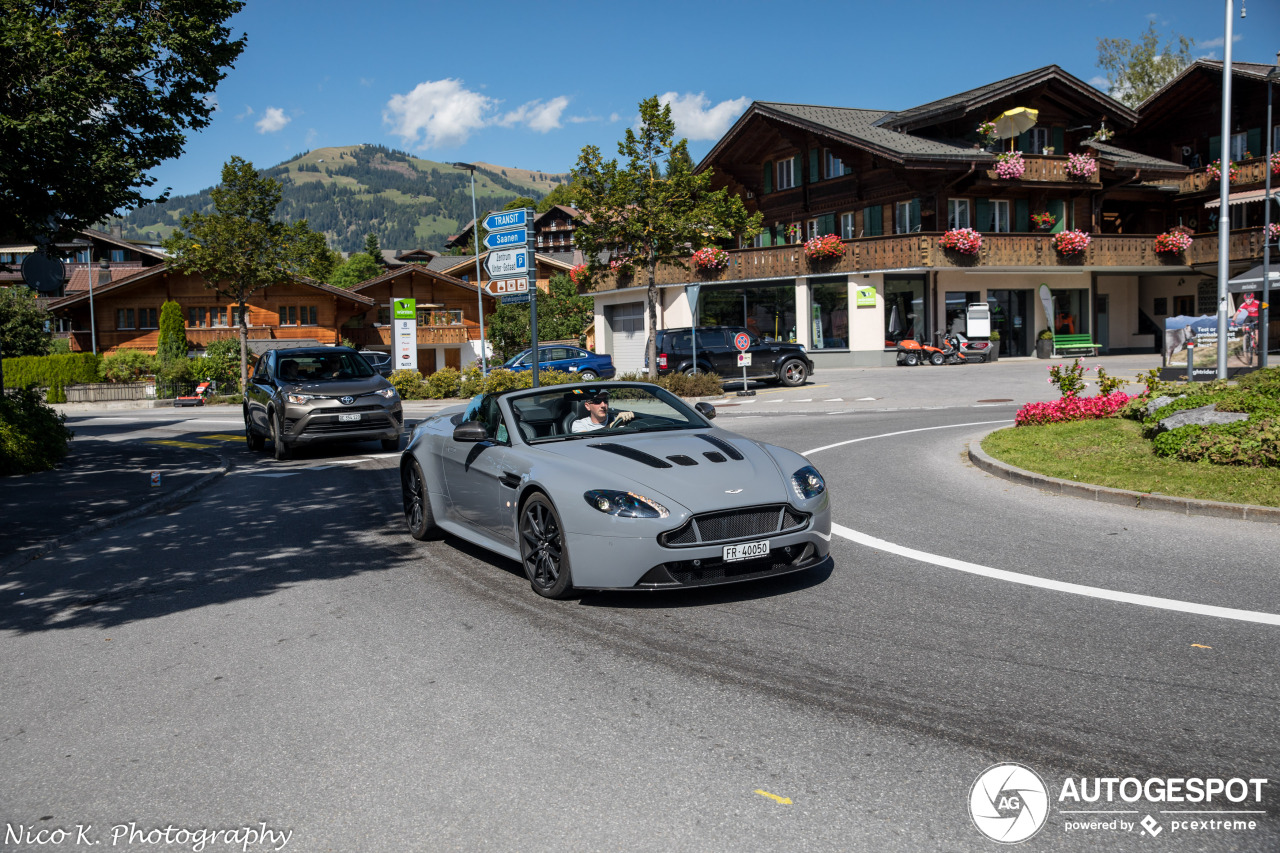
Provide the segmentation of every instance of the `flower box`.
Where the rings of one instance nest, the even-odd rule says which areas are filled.
[[[1020,179],[1025,170],[1025,164],[1021,152],[1006,152],[998,155],[995,170],[997,177],[1003,179]]]
[[[1079,230],[1062,231],[1055,235],[1052,241],[1055,250],[1064,255],[1075,255],[1085,252],[1091,241],[1090,234]]]
[[[1091,178],[1097,173],[1098,167],[1096,159],[1084,154],[1069,154],[1065,172],[1071,177],[1085,179]]]
[[[1221,160],[1214,160],[1206,169],[1206,174],[1212,179],[1221,181]],[[1228,183],[1235,182],[1238,177],[1238,173],[1236,163],[1228,161]]]
[[[588,283],[590,278],[587,264],[583,263],[577,265],[572,268],[569,275],[571,280],[575,285],[582,286]]]
[[[1056,217],[1049,213],[1045,212],[1040,214],[1033,214],[1031,217],[1032,222],[1040,229],[1045,230],[1052,228],[1056,223]]]
[[[947,230],[938,241],[943,248],[967,255],[977,255],[982,245],[982,234],[970,228]]]
[[[1190,235],[1178,230],[1172,230],[1156,237],[1154,241],[1154,249],[1158,254],[1173,255],[1178,254],[1189,248],[1193,241]]]
[[[716,247],[705,247],[693,253],[691,260],[695,269],[704,272],[714,272],[727,268],[729,261],[729,256],[726,250]]]
[[[844,246],[839,237],[833,234],[829,234],[812,238],[804,243],[804,250],[807,257],[811,260],[824,260],[844,257]]]

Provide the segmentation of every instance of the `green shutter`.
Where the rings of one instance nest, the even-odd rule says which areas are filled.
[[[879,205],[866,208],[864,215],[866,236],[880,236],[883,232],[883,208]]]
[[[921,203],[919,197],[912,199],[910,203],[911,228],[907,230],[913,231],[921,225]]]
[[[809,183],[815,183],[820,180],[819,163],[819,149],[811,149],[809,152],[809,166],[810,168]]]
[[[794,159],[793,166],[793,173],[795,186],[798,187],[805,183],[803,179],[803,158],[801,155],[797,155]]]
[[[1051,132],[1052,143],[1056,155],[1065,155],[1065,136],[1064,129],[1060,127],[1054,127]]]
[[[1029,201],[1023,198],[1015,199],[1015,221],[1013,224],[1013,230],[1017,232],[1027,232],[1031,230],[1029,206]]]
[[[1246,134],[1246,151],[1254,157],[1264,157],[1266,153],[1263,149],[1261,128],[1249,128]]]
[[[974,229],[983,232],[990,231],[991,220],[992,216],[992,207],[989,199],[983,198],[976,199],[976,213],[974,221],[971,224]]]
[[[1052,233],[1058,233],[1064,231],[1066,228],[1065,203],[1062,199],[1048,201],[1048,212],[1055,216],[1055,225],[1050,229]]]
[[[1209,140],[1209,153],[1208,158],[1210,162],[1217,160],[1221,157],[1222,140],[1221,136],[1211,136]]]
[[[1024,153],[1030,153],[1031,145],[1031,135],[1029,130],[1017,136],[1017,150]]]
[[[835,220],[835,214],[826,214],[818,218],[818,232],[820,236],[831,234],[837,234]]]

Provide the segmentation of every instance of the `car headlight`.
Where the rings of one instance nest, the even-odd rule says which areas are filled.
[[[396,389],[393,387],[388,387],[383,389],[379,389],[376,393],[388,399],[395,399],[397,395]]]
[[[314,397],[310,395],[291,393],[286,395],[286,398],[289,403],[300,405],[310,402]]]
[[[809,500],[825,493],[825,482],[817,470],[811,466],[806,466],[793,474],[791,479],[793,488],[797,495],[803,500]]]
[[[585,493],[584,497],[588,504],[599,511],[612,516],[628,518],[665,518],[669,516],[667,508],[653,500],[633,493],[613,490],[592,490]]]

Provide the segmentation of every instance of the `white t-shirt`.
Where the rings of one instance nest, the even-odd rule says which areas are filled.
[[[601,429],[605,427],[607,423],[596,423],[588,416],[574,421],[571,425],[571,433],[580,433],[593,431]]]

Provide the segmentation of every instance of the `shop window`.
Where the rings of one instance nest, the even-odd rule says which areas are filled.
[[[778,340],[794,342],[796,338],[795,287],[793,283],[778,286],[743,289],[739,288],[703,290],[699,300],[700,325],[719,325],[744,327],[764,340]]]
[[[1050,322],[1056,334],[1090,334],[1088,290],[1082,289],[1055,289],[1050,292],[1055,315]]]
[[[945,307],[945,328],[947,332],[968,335],[967,326],[967,309],[969,304],[975,304],[980,302],[980,293],[976,291],[954,292],[949,290],[945,295],[944,303]]]
[[[948,199],[948,229],[970,228],[970,199]]]
[[[884,324],[886,348],[892,348],[899,340],[910,339],[927,341],[928,334],[925,313],[925,278],[919,277],[886,276],[884,284]]]
[[[847,349],[849,345],[849,328],[848,294],[849,288],[846,278],[826,283],[813,283],[810,288],[812,318],[811,339],[811,350],[829,349]]]

